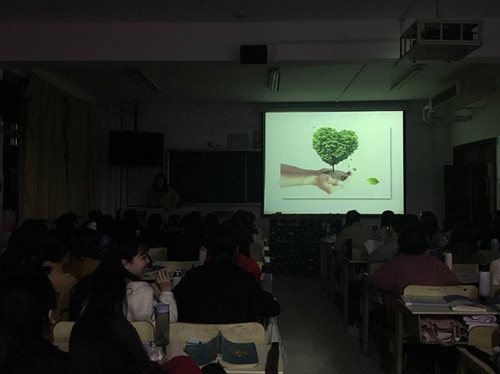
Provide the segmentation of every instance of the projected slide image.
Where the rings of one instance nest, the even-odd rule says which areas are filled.
[[[403,161],[402,112],[291,112],[289,113],[267,113],[265,132],[265,211],[272,212],[308,213],[343,212],[343,207],[347,210],[356,208],[352,206],[362,206],[361,211],[378,214],[378,208],[384,206],[383,201],[400,212],[403,208]],[[336,202],[332,206],[320,207],[329,201]]]
[[[288,163],[286,157],[280,163],[280,187],[287,189],[281,191],[283,198],[322,198],[329,199],[334,196],[327,196],[334,193],[336,198],[352,198],[355,193],[357,199],[391,198],[391,161],[390,129],[383,129],[388,133],[382,137],[370,137],[368,133],[361,133],[359,138],[354,131],[348,130],[337,131],[333,128],[321,127],[309,136],[310,142],[304,145],[304,165],[306,158],[311,158],[307,165],[317,165],[312,170],[301,168],[300,165]],[[315,137],[318,133],[325,133],[325,130],[334,130],[330,133],[336,134],[349,131],[342,141],[332,141],[328,139]],[[283,157],[287,156],[285,151]]]

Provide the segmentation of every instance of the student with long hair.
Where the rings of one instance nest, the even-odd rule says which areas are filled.
[[[161,293],[155,297],[152,286],[142,280],[146,268],[149,261],[146,244],[136,237],[126,237],[115,240],[106,257],[95,271],[85,278],[72,290],[70,319],[75,320],[85,311],[113,311],[121,313],[130,321],[146,320],[151,322],[154,311],[154,305],[158,302],[170,304],[170,322],[177,322],[177,305],[172,293],[172,286],[168,273],[159,270],[156,277],[156,283]]]
[[[443,262],[427,253],[427,240],[424,230],[418,225],[412,225],[402,229],[398,236],[398,241],[399,251],[396,257],[392,260],[386,263],[370,274],[370,281],[377,287],[386,293],[386,301],[388,309],[391,314],[395,311],[397,301],[402,294],[406,286],[411,285],[446,286],[457,285],[457,279],[456,274],[451,271]]]
[[[72,288],[77,284],[77,279],[72,275],[64,270],[64,268],[69,262],[70,254],[68,246],[55,236],[49,236],[43,239],[40,248],[40,256],[41,264],[46,271],[48,276],[54,287],[58,296],[57,301],[58,320],[66,320],[69,314],[70,292]]]
[[[64,374],[68,373],[69,362],[67,353],[60,350],[49,341],[53,326],[57,321],[57,297],[51,282],[42,270],[35,270],[31,269],[18,269],[2,275],[0,279],[0,373],[19,374],[23,373],[40,374]]]
[[[137,332],[127,319],[119,313],[111,311],[93,312],[85,312],[75,324],[72,330],[69,347],[70,355],[71,374],[142,374],[157,373],[180,374],[201,374],[200,368],[180,349],[175,350],[174,343],[167,345],[167,361],[161,364],[151,361],[143,345]]]

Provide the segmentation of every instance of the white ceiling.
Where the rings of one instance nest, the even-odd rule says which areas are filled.
[[[460,62],[436,62],[423,64],[423,73],[399,90],[391,89],[392,85],[415,68],[412,63],[396,64],[394,60],[383,61],[329,62],[282,65],[279,92],[271,92],[268,81],[271,65],[243,65],[225,62],[81,62],[35,62],[9,63],[10,67],[40,68],[81,89],[99,100],[140,100],[158,102],[330,102],[420,100],[425,99],[447,86],[450,82],[471,71],[485,69],[496,75],[500,60],[464,60]],[[281,1],[265,0],[226,0],[222,1],[206,0],[81,0],[77,1],[59,0],[42,1],[30,0],[1,0],[0,5],[0,22],[251,22],[337,20],[404,19],[445,17],[449,19],[500,17],[500,5],[498,0],[334,0]],[[134,79],[130,69],[141,69],[161,88],[160,92],[151,91]]]
[[[236,22],[300,21],[313,20],[357,20],[376,19],[433,18],[443,17],[450,19],[496,17],[500,15],[500,8],[497,0],[324,0],[147,0],[44,0],[1,0],[0,5],[0,22]]]

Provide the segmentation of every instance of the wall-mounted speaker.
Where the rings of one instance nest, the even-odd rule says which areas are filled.
[[[267,64],[267,45],[241,45],[240,50],[240,60],[241,64]]]

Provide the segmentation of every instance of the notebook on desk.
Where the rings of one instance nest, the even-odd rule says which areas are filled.
[[[481,311],[485,311],[487,310],[485,306],[481,304],[477,301],[466,296],[460,295],[447,295],[442,298],[447,301],[451,309],[455,311],[474,312]]]
[[[402,295],[401,297],[404,302],[406,306],[419,306],[434,307],[438,307],[449,308],[449,303],[441,296],[437,296],[415,295]]]
[[[460,295],[432,296],[420,295],[402,295],[401,297],[406,306],[440,307],[451,309],[452,311],[470,312],[487,311],[486,307],[477,301],[466,296]]]

